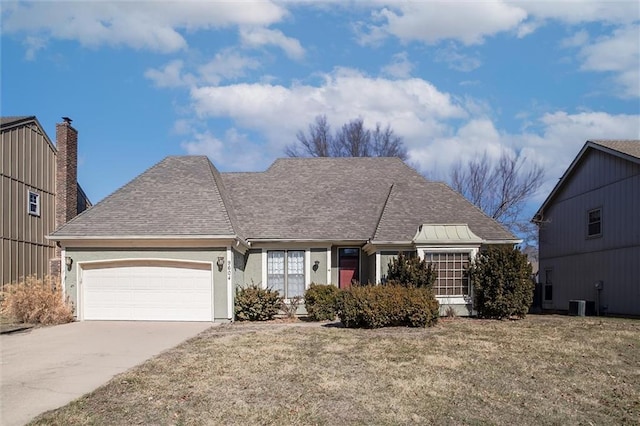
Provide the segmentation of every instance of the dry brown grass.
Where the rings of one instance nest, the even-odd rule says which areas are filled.
[[[47,276],[43,279],[39,279],[34,276],[29,276],[21,280],[4,286],[0,311],[2,316],[21,323],[41,324],[48,325],[66,323],[74,320],[72,305],[64,298],[58,278]]]
[[[429,329],[392,328],[373,330],[355,330],[301,323],[235,324],[216,327],[116,378],[106,385],[62,408],[38,417],[35,424],[107,424],[114,425],[149,424],[499,424],[640,424],[640,320],[562,317],[558,316],[531,316],[519,321],[447,320]]]

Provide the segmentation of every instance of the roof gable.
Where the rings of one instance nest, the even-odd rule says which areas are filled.
[[[181,157],[167,157],[97,204],[58,229],[52,237],[82,236],[87,237],[203,236],[232,236],[238,234],[233,226],[226,206],[223,200],[226,196],[215,176],[219,173],[205,156],[183,156]]]
[[[542,218],[545,211],[567,183],[576,172],[581,164],[593,150],[604,152],[618,158],[629,161],[636,164],[640,164],[640,140],[588,140],[563,174],[534,216],[532,220],[534,222],[538,221]]]

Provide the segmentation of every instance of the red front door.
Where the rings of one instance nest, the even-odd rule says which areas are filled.
[[[355,248],[341,248],[339,251],[339,288],[349,288],[354,280],[359,282],[359,249]]]

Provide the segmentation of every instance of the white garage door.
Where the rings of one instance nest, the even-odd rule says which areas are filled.
[[[212,321],[212,273],[209,265],[190,264],[186,265],[175,263],[170,265],[125,265],[96,268],[82,268],[83,318],[87,320],[154,320],[177,321]]]

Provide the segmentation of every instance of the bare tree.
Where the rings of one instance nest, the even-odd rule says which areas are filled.
[[[293,157],[305,156],[320,157],[326,157],[335,156],[335,147],[333,143],[330,127],[325,116],[317,116],[314,123],[309,125],[309,133],[308,137],[303,131],[298,131],[296,135],[300,145],[290,145],[285,148],[286,155]]]
[[[466,164],[459,162],[452,166],[450,174],[450,182],[452,187],[487,214],[514,232],[524,236],[525,240],[535,239],[535,226],[529,222],[528,218],[521,216],[527,203],[540,187],[544,179],[544,170],[537,163],[525,168],[526,157],[514,156],[504,152],[497,161],[491,161],[485,152],[483,156],[478,159],[471,160]]]
[[[374,131],[367,129],[362,118],[355,119],[345,124],[332,136],[326,116],[317,116],[314,123],[309,125],[308,135],[301,131],[296,134],[298,142],[286,147],[284,152],[291,157],[305,156],[320,157],[370,157],[374,156],[381,157],[398,157],[405,161],[408,157],[407,151],[403,144],[402,138],[396,135],[388,124],[383,130],[378,123]]]

